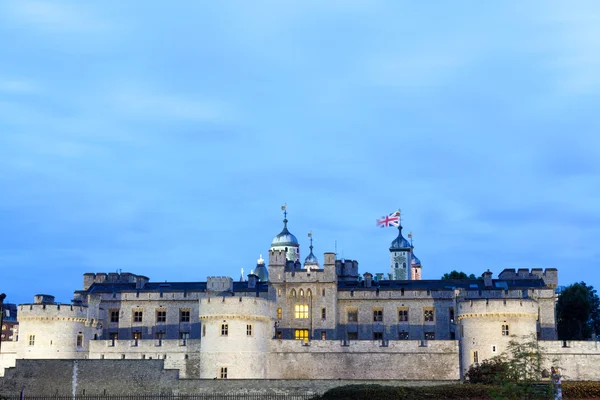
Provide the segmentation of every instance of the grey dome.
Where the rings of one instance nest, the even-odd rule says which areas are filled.
[[[419,259],[413,253],[412,255],[411,266],[421,266],[421,263]]]
[[[402,226],[399,226],[398,230],[399,230],[398,236],[397,237],[391,244],[390,250],[394,250],[409,249],[412,247],[410,243],[402,236]]]
[[[298,247],[299,243],[297,239],[293,234],[288,231],[287,226],[287,219],[284,219],[284,227],[282,231],[273,239],[271,246],[287,246]]]
[[[310,249],[310,253],[305,259],[304,265],[319,265],[319,263],[317,258],[312,251],[313,247],[311,244]]]

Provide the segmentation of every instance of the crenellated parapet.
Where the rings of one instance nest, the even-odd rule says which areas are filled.
[[[209,292],[233,292],[233,280],[231,277],[223,276],[208,276],[207,279],[207,283],[206,290]]]

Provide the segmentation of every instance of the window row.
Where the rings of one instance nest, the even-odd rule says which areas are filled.
[[[228,336],[229,334],[229,327],[228,323],[224,323],[220,325],[220,335],[223,336]],[[246,336],[253,336],[254,332],[253,325],[251,324],[246,324]],[[206,336],[206,325],[203,325],[202,330],[202,337]]]
[[[155,311],[155,323],[165,323],[167,316],[167,310],[162,308]],[[110,323],[119,323],[121,316],[121,311],[118,309],[110,309],[109,312]],[[191,313],[190,309],[179,309],[179,322],[190,322],[190,317]],[[143,322],[144,316],[144,312],[138,309],[132,311],[132,322],[137,323]]]
[[[294,319],[309,319],[309,304],[296,304],[294,307]],[[327,315],[327,311],[325,307],[321,307],[321,319],[326,321]],[[278,307],[276,316],[278,320],[283,318],[283,311],[281,307]]]
[[[424,307],[422,310],[423,322],[435,322],[435,309],[432,307]],[[409,307],[402,307],[397,310],[397,322],[409,322]],[[356,323],[359,321],[358,308],[349,308],[347,311],[347,323]],[[372,311],[372,322],[384,322],[384,310],[381,308],[374,308]],[[454,310],[451,306],[448,311],[449,322],[454,324]]]

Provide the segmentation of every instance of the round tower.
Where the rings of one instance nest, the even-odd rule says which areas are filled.
[[[538,311],[538,304],[535,299],[527,298],[464,298],[457,301],[458,309],[457,317],[461,357],[461,376],[463,376],[471,365],[502,354],[507,348],[508,344],[514,334],[518,337],[536,335]]]
[[[409,270],[409,265],[412,258],[412,245],[402,236],[402,226],[399,224],[398,231],[398,235],[391,244],[390,249],[390,272],[393,280],[407,280],[411,279],[411,274]]]
[[[284,205],[282,208],[284,211],[284,225],[283,229],[273,240],[271,246],[271,250],[275,251],[280,250],[285,251],[287,260],[290,261],[296,262],[296,261],[300,262],[300,258],[299,243],[297,239],[293,234],[288,231],[287,226],[288,221],[287,218],[287,212]]]
[[[420,260],[412,252],[411,269],[411,280],[421,280],[422,278],[422,268]]]
[[[267,282],[269,279],[267,267],[266,268],[265,261],[261,254],[258,260],[257,261],[257,265],[253,272],[258,278],[259,282]]]
[[[270,314],[270,303],[267,299],[252,297],[214,297],[200,299],[200,319],[202,323],[202,332],[200,366],[200,379],[263,379],[267,378],[267,345],[273,334],[273,324]]]
[[[45,295],[35,295],[33,304],[20,304],[18,314],[20,336],[18,354],[19,358],[35,359],[54,358],[70,359],[87,358],[89,341],[100,337],[102,333],[102,323],[91,317],[87,306],[55,303],[53,296]]]

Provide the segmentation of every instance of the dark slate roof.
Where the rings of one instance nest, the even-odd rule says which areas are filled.
[[[207,282],[149,282],[141,289],[136,289],[136,283],[93,283],[88,290],[77,291],[80,293],[108,293],[131,292],[161,292],[165,293],[180,292],[205,292],[207,288]],[[248,282],[235,282],[234,280],[233,285],[234,292],[257,292],[256,288],[252,289],[248,288]],[[268,285],[265,283],[257,283],[258,292],[264,292],[268,291]]]
[[[486,288],[483,280],[383,280],[378,282],[373,281],[371,288],[364,288],[364,281],[359,282],[355,281],[338,281],[338,291],[363,290],[371,290],[379,288],[381,290],[453,290],[459,288],[478,290],[488,290],[491,288]],[[513,280],[493,280],[494,289],[517,289],[542,288],[546,286],[542,279],[517,279]]]

